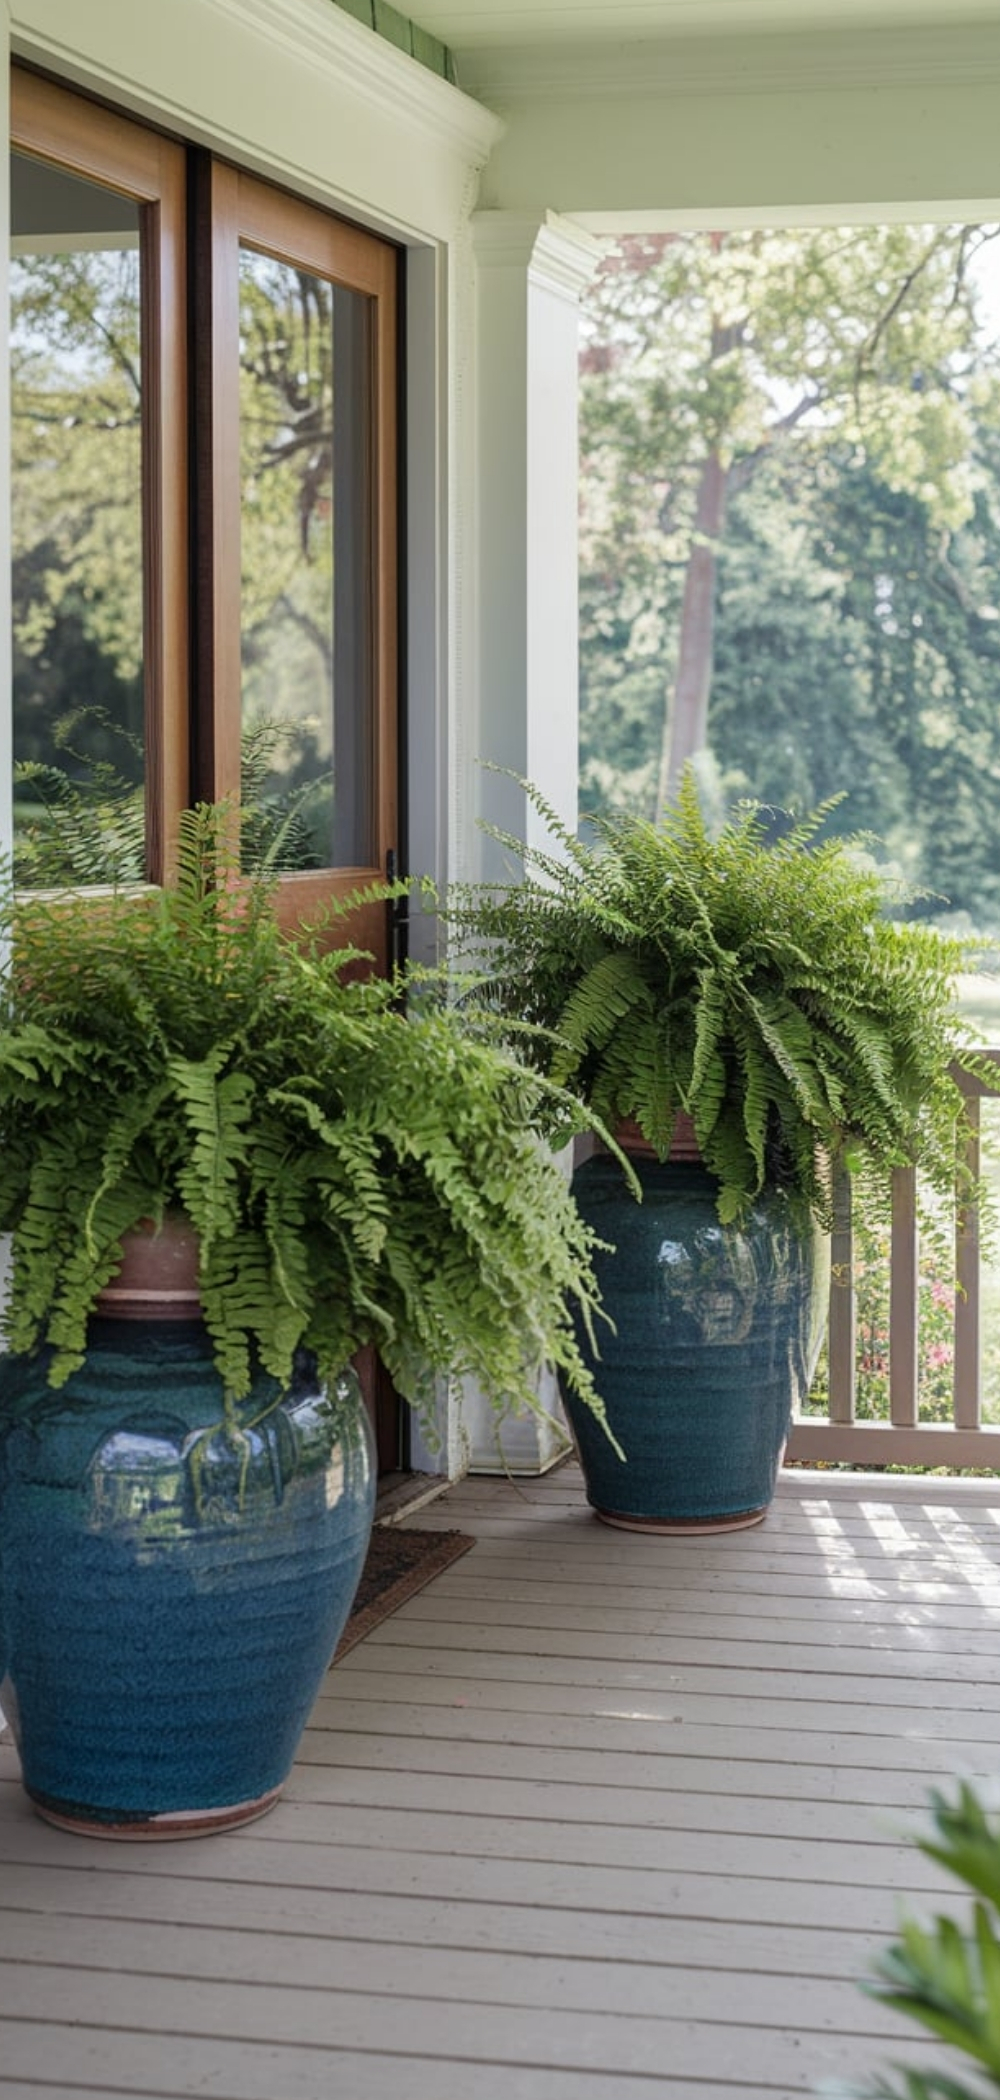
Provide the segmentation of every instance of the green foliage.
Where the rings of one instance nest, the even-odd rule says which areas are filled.
[[[13,878],[20,888],[48,888],[141,882],[145,873],[145,816],[142,743],[98,705],[85,705],[62,717],[52,728],[53,758],[48,761],[20,759],[14,765],[14,835]]]
[[[845,829],[877,828],[914,882],[931,886],[965,909],[996,896],[996,823],[982,785],[999,777],[996,724],[998,429],[997,355],[978,262],[998,228],[916,226],[659,235],[619,242],[586,297],[581,378],[581,783],[588,800],[655,812],[663,756],[694,700],[678,678],[681,654],[700,657],[707,719],[690,749],[709,743],[729,790],[802,811],[846,789]],[[699,622],[684,592],[690,561],[717,557],[714,618]],[[707,461],[714,461],[723,491],[720,516],[706,532],[697,511]],[[932,822],[943,803],[949,824]]]
[[[852,1222],[852,1276],[856,1313],[855,1412],[857,1420],[890,1422],[891,1201],[888,1185],[880,1191],[865,1189],[864,1200],[854,1200]],[[920,1255],[917,1283],[917,1356],[918,1410],[920,1422],[947,1424],[954,1422],[955,1232],[953,1206],[923,1202],[921,1206]],[[824,1355],[804,1413],[828,1421],[829,1397]],[[992,1379],[984,1375],[984,1420],[992,1420]],[[984,1372],[992,1370],[988,1354]]]
[[[689,770],[679,797],[657,825],[621,812],[596,821],[593,846],[569,834],[529,783],[521,783],[551,828],[557,852],[527,854],[527,875],[509,886],[466,891],[453,898],[450,917],[467,952],[480,955],[486,1001],[551,1033],[534,1047],[558,1084],[574,1087],[605,1124],[632,1117],[663,1158],[678,1109],[690,1113],[705,1162],[719,1180],[719,1216],[736,1219],[766,1181],[782,1180],[829,1223],[831,1168],[840,1159],[864,1177],[918,1159],[931,1189],[950,1196],[961,1179],[966,1117],[949,1064],[957,1054],[970,1063],[953,991],[962,948],[925,927],[889,923],[883,879],[847,840],[817,837],[825,811],[771,840],[763,814],[749,807],[712,838]]]
[[[136,682],[142,659],[141,490],[141,319],[140,262],[137,225],[135,247],[48,255],[18,255],[11,264],[12,468],[16,490],[13,551],[13,621],[16,657],[21,673],[18,695],[29,723],[35,714],[38,680],[65,615],[71,611],[138,709],[130,726],[141,728],[141,693]]]
[[[959,1879],[975,1896],[970,1929],[963,1931],[950,1917],[938,1914],[928,1926],[905,1921],[898,1940],[876,1963],[876,1981],[868,1988],[881,2002],[906,2015],[969,2060],[970,2082],[940,2071],[921,2071],[903,2067],[854,2092],[855,2100],[984,2100],[1000,2092],[1000,1825],[988,1815],[973,1787],[963,1783],[953,1805],[937,1792],[932,1797],[937,1837],[921,1840],[921,1850]]]
[[[178,881],[172,889],[98,899],[5,899],[0,930],[12,945],[0,979],[0,1228],[13,1234],[13,1275],[4,1333],[14,1350],[52,1349],[49,1382],[58,1387],[81,1360],[88,1316],[100,1288],[118,1271],[121,1235],[140,1220],[179,1206],[199,1231],[202,1303],[230,1408],[247,1392],[255,1361],[285,1383],[297,1348],[312,1349],[329,1376],[363,1344],[374,1342],[401,1392],[427,1415],[436,1376],[475,1377],[502,1414],[510,1405],[537,1406],[533,1374],[543,1359],[563,1368],[586,1401],[602,1412],[574,1340],[568,1304],[596,1313],[589,1236],[538,1133],[557,1114],[581,1127],[573,1105],[455,1011],[426,1002],[406,1015],[396,985],[344,976],[355,951],[329,948],[330,921],[293,941],[276,926],[269,883],[237,877],[230,814],[203,808],[183,820]]]
[[[241,782],[242,862],[245,873],[257,867],[285,873],[323,865],[312,821],[318,805],[327,805],[327,838],[329,842],[329,815],[333,800],[333,775],[330,766],[317,773],[314,753],[309,750],[309,738],[294,724],[265,714],[250,722],[244,721],[241,738]],[[296,759],[302,770],[302,777],[292,778]]]
[[[14,768],[14,882],[22,890],[142,883],[147,873],[142,743],[98,706],[77,707],[54,726],[53,741],[59,762],[17,761]],[[306,752],[305,777],[295,782],[274,770],[309,742],[289,722],[265,717],[242,727],[240,804],[242,871],[295,872],[322,864],[314,842],[312,818],[318,804],[333,802],[332,770],[317,776]]]
[[[143,879],[142,785],[144,720],[141,402],[144,390],[138,214],[134,247],[15,257],[11,278],[14,732],[19,880],[37,885]],[[243,249],[240,262],[241,624],[244,760],[253,777],[256,829],[246,849],[276,868],[328,865],[332,859],[334,311],[338,329],[362,325],[366,302],[276,260]],[[363,577],[356,612],[362,630],[366,620]],[[76,716],[72,748],[64,741],[62,724]],[[353,412],[345,395],[337,411],[349,423]]]
[[[843,792],[836,828],[876,830],[886,855],[912,887],[928,892],[916,910],[936,917],[944,901],[988,924],[1000,911],[1000,732],[996,703],[1000,639],[995,607],[1000,587],[1000,484],[994,459],[968,524],[943,537],[927,505],[912,494],[894,493],[846,452],[835,448],[819,462],[773,461],[733,502],[720,558],[710,730],[712,748],[728,791],[797,811]],[[977,452],[983,458],[987,433],[978,429]],[[654,719],[646,748],[651,763]],[[619,746],[623,771],[632,761]],[[595,717],[592,739],[603,735]]]

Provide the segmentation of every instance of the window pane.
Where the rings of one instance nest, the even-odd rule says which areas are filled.
[[[139,208],[132,200],[18,153],[12,159],[11,357],[12,367],[15,843],[16,877],[28,887],[141,879],[144,873],[142,402]]]
[[[240,249],[242,672],[243,800],[252,815],[250,843],[283,868],[369,866],[373,855],[372,555],[371,550],[371,301],[301,269],[245,247]]]

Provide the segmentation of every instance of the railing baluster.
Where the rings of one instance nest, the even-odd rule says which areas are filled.
[[[835,1170],[833,1189],[833,1229],[831,1243],[831,1273],[828,1346],[829,1418],[835,1424],[854,1423],[856,1408],[856,1295],[853,1277],[852,1187],[850,1174],[841,1166]]]
[[[954,1317],[953,1421],[945,1425],[919,1421],[919,1252],[915,1172],[899,1169],[893,1175],[890,1268],[889,1421],[858,1421],[856,1414],[857,1305],[853,1281],[852,1193],[848,1182],[835,1181],[828,1353],[829,1373],[829,1418],[805,1417],[793,1425],[788,1448],[793,1461],[882,1466],[990,1467],[1000,1475],[1000,1426],[982,1424],[982,1400],[980,1219],[973,1207],[956,1207],[956,1275],[958,1287]],[[1000,1098],[1000,1047],[980,1051],[984,1064],[975,1074],[953,1066],[953,1074],[966,1100],[969,1124],[968,1164],[975,1175],[980,1171],[981,1097]]]
[[[892,1177],[892,1222],[889,1351],[890,1421],[897,1428],[915,1428],[918,1421],[918,1240],[915,1168],[895,1168]]]
[[[960,1429],[978,1429],[981,1425],[981,1366],[980,1311],[981,1268],[978,1206],[971,1204],[958,1207],[956,1217],[956,1298],[954,1320],[954,1419]],[[978,1177],[980,1165],[981,1102],[978,1093],[967,1096],[966,1108],[970,1129],[967,1157],[970,1172]]]

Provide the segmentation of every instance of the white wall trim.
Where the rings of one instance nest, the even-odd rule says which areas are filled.
[[[468,159],[484,158],[503,132],[503,122],[472,99],[348,15],[331,0],[203,0],[201,4],[235,20],[243,31],[251,29],[283,51],[305,57],[375,109],[391,109],[394,119],[407,130],[449,145]]]
[[[388,107],[405,129],[435,137],[470,157],[485,157],[504,129],[501,120],[464,93],[361,24],[329,0],[200,0],[200,10],[230,20],[241,33],[254,35],[288,57],[315,67],[341,92],[346,90],[380,111]],[[13,0],[10,9],[12,45],[17,55],[46,59],[67,74],[85,59],[90,8],[81,0],[73,6],[34,4],[34,0]],[[139,85],[125,69],[114,75],[106,66],[101,70],[110,90]],[[126,10],[133,18],[150,15],[159,0],[130,0]],[[197,64],[188,67],[195,85]]]
[[[468,204],[469,186],[504,131],[500,119],[339,9],[329,0],[145,0],[11,0],[11,52],[186,139],[206,146],[386,233],[406,239],[449,235]]]

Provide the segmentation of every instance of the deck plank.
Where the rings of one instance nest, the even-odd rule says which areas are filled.
[[[351,1653],[324,1684],[283,1802],[265,1822],[208,1842],[137,1848],[75,1838],[39,1823],[18,1788],[13,1748],[0,1745],[0,2095],[3,2100],[189,2100],[399,2100],[637,2100],[798,2100],[826,2079],[869,2076],[892,2056],[930,2063],[935,2052],[859,1991],[857,1980],[900,1913],[939,1905],[946,1882],[908,1839],[924,1826],[927,1789],[959,1773],[990,1779],[1000,1710],[1000,1483],[786,1474],[767,1525],[729,1538],[663,1539],[624,1535],[594,1521],[572,1465],[539,1482],[468,1481],[405,1525],[470,1531],[477,1545]]]
[[[982,1685],[982,1658],[996,1652],[997,1631],[981,1636],[948,1636],[924,1629],[904,1629],[894,1641],[886,1629],[830,1629],[838,1638],[820,1639],[817,1631],[786,1620],[769,1623],[767,1639],[755,1638],[752,1626],[741,1640],[725,1615],[702,1619],[699,1632],[681,1631],[679,1613],[649,1615],[652,1627],[645,1631],[636,1613],[630,1626],[615,1626],[609,1613],[575,1614],[572,1624],[552,1610],[506,1614],[499,1604],[484,1615],[473,1599],[433,1599],[398,1627],[391,1620],[368,1636],[366,1668],[392,1662],[391,1650],[442,1655],[462,1652],[524,1655],[619,1662],[626,1646],[630,1664],[662,1665],[672,1672],[684,1665],[816,1675],[825,1681],[850,1674],[914,1676],[943,1683]]]
[[[141,1991],[124,1994],[120,1974],[21,1964],[14,1977],[19,2021],[42,2023],[57,2008],[56,2024],[79,2039],[90,2034],[233,2042],[272,2048],[388,2054],[418,2062],[440,2057],[443,2018],[448,2017],[448,2059],[473,2067],[492,2065],[656,2078],[667,2061],[677,2075],[734,2081],[772,2076],[793,2089],[808,2091],[809,2063],[822,2075],[858,2070],[870,2056],[872,2040],[891,2048],[898,2045],[899,2025],[888,2045],[886,2024],[849,2036],[796,2022],[794,2028],[686,2018],[666,1984],[663,2013],[653,2018],[634,2011],[625,1992],[620,2008],[608,2014],[559,2005],[540,2009],[511,2000],[496,2005],[442,2002],[331,1987],[313,1989],[143,1975]],[[913,2056],[929,2061],[936,2052],[918,2044]],[[681,1994],[684,1980],[674,1972],[674,1993]],[[720,1982],[718,2005],[725,2003],[729,1993]]]
[[[532,1684],[537,1678],[552,1686],[599,1691],[617,1689],[663,1691],[672,1701],[677,1693],[722,1694],[772,1705],[791,1698],[800,1710],[804,1702],[830,1701],[870,1708],[873,1676],[880,1680],[880,1709],[910,1705],[937,1710],[945,1700],[953,1717],[958,1712],[1000,1714],[1000,1687],[984,1681],[982,1663],[962,1673],[921,1654],[901,1655],[895,1669],[881,1659],[861,1674],[846,1667],[796,1669],[785,1651],[754,1657],[757,1667],[714,1654],[697,1660],[671,1650],[669,1635],[658,1643],[658,1654],[641,1654],[641,1644],[629,1641],[629,1660],[622,1660],[621,1645],[597,1640],[509,1640],[480,1628],[478,1639],[425,1641],[407,1629],[397,1629],[392,1639],[362,1643],[351,1658],[352,1668],[344,1683],[373,1675],[389,1680],[419,1674],[424,1681],[454,1687],[457,1672],[473,1669],[478,1682]]]
[[[294,1779],[305,1794],[327,1799],[341,1769],[436,1774],[443,1779],[470,1776],[491,1786],[510,1778],[527,1778],[565,1787],[592,1786],[601,1790],[609,1814],[612,1788],[617,1800],[633,1799],[641,1817],[650,1803],[650,1821],[656,1822],[660,1803],[684,1789],[698,1795],[741,1797],[741,1802],[800,1800],[808,1810],[816,1802],[849,1806],[872,1803],[886,1809],[926,1803],[929,1786],[942,1784],[959,1765],[934,1751],[906,1769],[887,1770],[885,1763],[822,1765],[821,1778],[804,1786],[775,1756],[769,1760],[738,1757],[729,1738],[689,1755],[689,1746],[660,1755],[632,1751],[515,1741],[510,1733],[495,1743],[472,1734],[460,1740],[400,1733],[391,1740],[359,1728],[308,1732],[302,1743]],[[979,1761],[965,1758],[962,1768],[996,1786],[996,1755]],[[752,1828],[759,1828],[765,1811],[757,1808]],[[400,1781],[395,1779],[392,1798],[397,1798]]]
[[[631,1914],[563,1910],[482,1900],[448,1901],[412,1893],[403,1898],[387,1891],[351,1893],[349,1903],[341,1890],[256,1886],[249,1906],[245,1887],[219,1882],[194,1884],[178,1878],[150,1883],[141,1878],[34,1870],[30,1874],[13,1870],[3,1900],[10,1917],[52,1916],[68,1923],[67,1946],[78,1924],[109,1919],[140,1924],[176,1922],[188,1928],[196,1915],[199,1930],[191,1939],[196,1958],[208,1956],[215,1932],[247,1928],[246,1920],[275,1940],[290,1932],[315,1937],[322,1945],[343,1942],[391,1946],[410,1944],[555,1958],[562,1961],[651,1962],[670,1968],[706,1968],[757,1974],[854,1978],[879,1941],[875,1931],[847,1931],[838,1923],[821,1928],[665,1914],[642,1919],[640,1934]]]
[[[540,2066],[503,2066],[400,2055],[171,2038],[169,2050],[158,2039],[141,2035],[86,2036],[71,2028],[0,2020],[0,2057],[12,2075],[0,2087],[6,2100],[39,2100],[39,2094],[65,2100],[68,2094],[85,2094],[111,2100],[186,2100],[210,2094],[214,2100],[365,2100],[439,2100],[653,2100],[734,2100],[732,2083],[696,2080],[665,2071],[654,2080],[627,2073],[616,2074],[612,2085],[606,2072],[578,2068],[552,2071]],[[740,2083],[737,2100],[799,2100],[802,2086]]]

